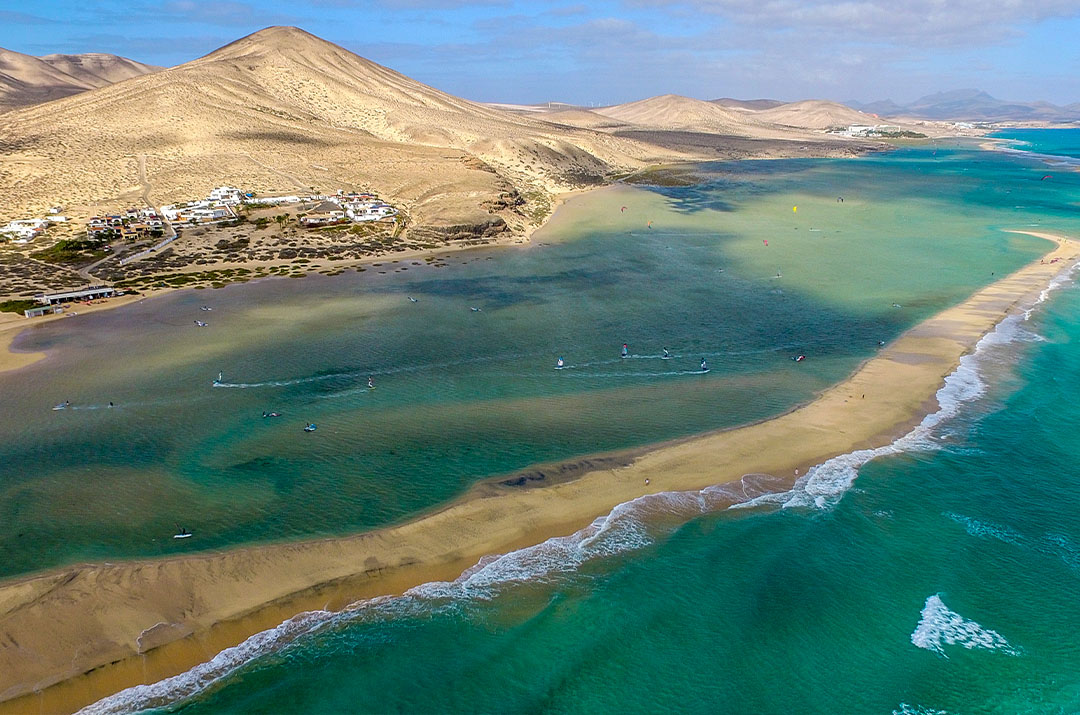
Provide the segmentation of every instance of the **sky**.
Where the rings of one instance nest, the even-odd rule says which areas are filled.
[[[1080,0],[599,0],[585,3],[572,0],[173,0],[0,0],[0,47],[28,54],[107,52],[166,67],[191,60],[268,25],[294,25],[437,88],[474,100],[525,103],[560,101],[586,105],[608,105],[669,92],[706,99],[725,97],[794,100],[811,98],[869,101],[889,98],[902,103],[933,92],[976,87],[1002,99],[1080,103]]]

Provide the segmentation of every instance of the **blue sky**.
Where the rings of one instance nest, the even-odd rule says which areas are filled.
[[[520,0],[263,0],[35,0],[0,0],[0,47],[34,55],[101,51],[160,65],[177,65],[268,25],[292,24],[443,90],[476,100],[520,102],[565,101],[584,104],[611,104],[669,92],[707,99],[721,97],[797,99],[812,98],[907,101],[937,91],[975,86],[1007,100],[1047,100],[1061,104],[1080,102],[1080,0],[600,0],[596,2]]]

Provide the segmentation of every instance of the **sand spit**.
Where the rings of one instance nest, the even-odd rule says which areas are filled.
[[[598,463],[601,468],[549,486],[524,487],[495,483],[480,484],[460,500],[403,524],[347,538],[263,546],[172,559],[72,566],[0,585],[0,699],[0,712],[69,711],[136,683],[153,682],[188,669],[225,648],[307,609],[338,608],[363,597],[398,593],[419,583],[452,578],[487,554],[505,552],[578,530],[619,504],[648,493],[693,490],[763,472],[793,482],[793,473],[855,449],[883,446],[905,433],[933,408],[936,392],[964,355],[1007,314],[1035,303],[1041,291],[1078,256],[1074,245],[1056,235],[1031,233],[1058,243],[1048,255],[906,332],[845,380],[807,404],[769,421],[676,442],[634,455],[625,467],[617,460]]]

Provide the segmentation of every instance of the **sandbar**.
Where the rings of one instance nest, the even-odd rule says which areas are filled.
[[[808,403],[770,420],[665,444],[618,459],[597,462],[600,467],[552,484],[516,486],[496,481],[479,484],[460,499],[405,523],[345,538],[266,545],[167,559],[76,565],[0,583],[0,701],[0,712],[70,711],[127,687],[180,673],[254,634],[305,610],[341,607],[365,597],[396,593],[425,582],[452,579],[484,556],[513,550],[581,529],[619,504],[649,493],[693,490],[739,480],[750,474],[769,474],[793,483],[794,473],[853,450],[883,446],[906,433],[936,406],[935,394],[964,355],[1008,314],[1034,304],[1051,279],[1074,264],[1079,251],[1067,239],[1047,233],[1020,231],[1056,242],[1054,249],[1042,258],[905,332],[846,378]]]

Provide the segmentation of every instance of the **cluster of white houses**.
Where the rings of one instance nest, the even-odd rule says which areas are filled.
[[[198,201],[161,207],[166,218],[173,221],[203,223],[231,220],[237,216],[237,207],[243,205],[258,206],[282,206],[318,202],[316,206],[299,216],[300,225],[312,227],[351,222],[377,221],[392,218],[398,211],[372,194],[340,191],[332,195],[301,195],[257,196],[232,186],[222,186],[212,190],[207,198]]]
[[[900,133],[901,127],[894,125],[883,125],[850,125],[847,127],[830,129],[828,133],[851,137],[870,137]]]
[[[97,238],[111,233],[117,237],[130,239],[139,238],[155,232],[164,230],[164,222],[153,208],[129,208],[120,213],[92,217],[87,221],[86,230],[88,238]]]
[[[269,205],[275,206],[319,202],[313,208],[299,215],[299,223],[307,228],[354,222],[393,221],[399,211],[372,194],[340,191],[332,195],[294,195],[259,197],[230,186],[221,186],[211,191],[207,198],[191,202],[162,206],[160,216],[153,207],[127,209],[118,213],[90,217],[86,224],[87,238],[112,237],[131,239],[142,238],[164,230],[166,220],[181,223],[212,223],[236,219],[239,207],[246,204],[255,207]],[[0,241],[11,240],[17,243],[28,243],[43,233],[49,225],[68,221],[66,217],[59,215],[60,207],[53,207],[48,218],[20,219],[0,227]]]
[[[58,206],[49,209],[49,216],[45,218],[24,219],[14,220],[0,227],[0,241],[11,241],[17,243],[28,243],[44,233],[50,225],[67,222],[67,217],[60,215],[62,208]]]
[[[242,203],[245,198],[244,194],[238,189],[234,187],[223,186],[212,190],[207,198],[196,201],[163,206],[161,210],[165,217],[171,221],[184,222],[207,223],[234,219],[236,215],[235,207]]]

